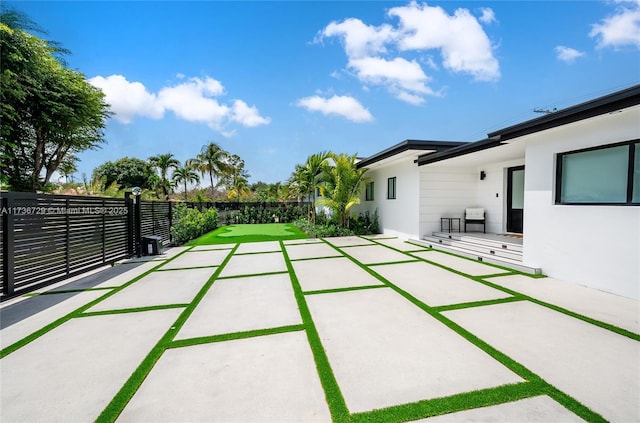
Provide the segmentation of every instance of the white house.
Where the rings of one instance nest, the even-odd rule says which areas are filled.
[[[487,232],[497,234],[521,234],[521,263],[529,268],[540,269],[544,274],[632,298],[640,299],[640,84],[632,87],[531,120],[490,133],[486,139],[471,143],[453,143],[426,141],[406,141],[363,160],[359,166],[368,168],[372,184],[363,195],[358,211],[378,209],[381,230],[386,234],[419,240],[442,231],[441,217],[458,217],[464,233],[464,209],[471,207],[485,208]]]

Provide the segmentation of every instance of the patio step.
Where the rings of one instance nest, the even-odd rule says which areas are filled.
[[[435,236],[424,236],[423,240],[442,246],[449,246],[471,251],[475,254],[481,254],[509,259],[522,262],[522,246],[518,245],[503,243],[476,238],[456,236],[452,235],[452,238],[434,235]]]
[[[426,236],[421,240],[410,240],[414,243],[449,252],[462,256],[485,262],[507,267],[524,273],[533,274],[542,274],[542,269],[528,266],[522,263],[522,246],[514,243],[502,243],[497,240],[482,239],[465,234],[434,233],[434,236]],[[506,248],[502,247],[506,244]]]

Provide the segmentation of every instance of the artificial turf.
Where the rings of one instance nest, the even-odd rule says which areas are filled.
[[[270,224],[238,224],[221,227],[198,238],[185,245],[194,246],[223,244],[253,242],[304,239],[309,238],[304,232],[292,224],[284,223],[274,223]]]

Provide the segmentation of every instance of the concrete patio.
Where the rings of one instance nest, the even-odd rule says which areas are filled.
[[[33,295],[10,300],[1,304],[0,422],[68,421],[239,422],[419,421],[423,422],[494,421],[640,421],[640,302],[548,278],[536,278],[386,237],[336,238],[173,248],[162,255],[133,260],[61,283]]]

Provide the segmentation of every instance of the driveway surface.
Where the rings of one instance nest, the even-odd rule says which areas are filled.
[[[640,421],[640,302],[549,278],[534,278],[511,270],[446,254],[390,237],[371,236],[171,248],[162,255],[132,260],[56,285],[38,293],[4,302],[0,307],[0,422],[88,422],[92,421],[153,422],[401,422],[517,421],[521,422]]]

